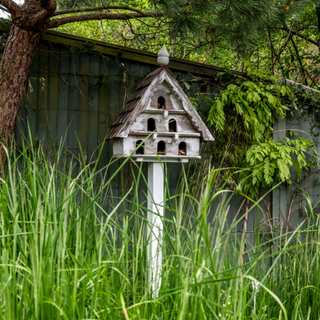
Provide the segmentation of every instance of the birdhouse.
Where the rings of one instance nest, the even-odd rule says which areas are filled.
[[[113,143],[113,153],[114,157],[127,157],[131,155],[138,161],[143,161],[150,162],[155,161],[160,157],[163,162],[188,162],[188,159],[195,159],[200,158],[200,141],[213,141],[214,139],[211,134],[171,71],[166,65],[169,61],[169,55],[164,45],[158,56],[158,62],[162,66],[145,77],[128,100],[126,107],[122,110],[118,118],[108,132],[106,140],[112,139]]]

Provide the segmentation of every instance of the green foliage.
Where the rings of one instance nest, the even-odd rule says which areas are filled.
[[[239,187],[246,193],[253,197],[257,195],[260,187],[272,187],[273,183],[283,182],[285,181],[289,184],[291,184],[290,175],[291,177],[290,169],[294,166],[297,173],[297,179],[301,178],[301,173],[302,169],[307,167],[305,151],[311,152],[312,144],[310,140],[301,137],[292,141],[288,138],[281,142],[276,142],[271,139],[252,146],[251,147],[246,154],[246,158],[243,165],[244,171],[241,172],[240,177],[240,182]]]
[[[226,3],[216,0],[207,1],[199,0],[156,0],[142,1],[142,6],[138,1],[125,0],[103,1],[91,0],[82,0],[78,1],[72,0],[61,0],[57,2],[61,8],[72,8],[100,6],[101,4],[110,5],[127,5],[139,9],[143,9],[147,8],[162,12],[167,19],[168,27],[168,34],[174,37],[179,36],[190,36],[190,34],[203,31],[205,36],[212,37],[212,32],[216,32],[218,28],[220,34],[224,34],[234,41],[239,42],[249,30],[258,28],[261,24],[265,24],[267,19],[276,19],[278,12],[278,6],[270,5],[273,1],[251,0],[238,2],[234,1],[230,1]]]
[[[266,0],[231,1],[223,2],[216,0],[207,1],[195,0],[190,1],[182,0],[175,1],[169,0],[147,0],[139,1],[123,0],[109,1],[83,0],[79,1],[69,0],[58,0],[59,8],[99,6],[103,4],[128,5],[137,9],[148,11],[160,10],[164,14],[163,18],[123,21],[94,21],[71,24],[59,27],[61,31],[132,47],[157,53],[165,42],[169,51],[173,56],[203,63],[213,64],[225,68],[246,72],[273,73],[303,83],[312,87],[317,88],[320,76],[320,58],[318,52],[319,29],[318,24],[319,2],[315,0]],[[126,12],[122,10],[110,10],[110,12]],[[289,31],[292,27],[293,34],[289,38]]]
[[[220,92],[220,96],[214,99],[210,109],[208,119],[211,125],[215,126],[216,130],[221,133],[225,129],[226,112],[230,112],[230,109],[243,120],[243,126],[244,130],[248,130],[252,135],[252,140],[259,143],[265,134],[270,132],[275,121],[274,111],[280,119],[285,116],[285,112],[288,108],[281,104],[279,97],[280,95],[284,96],[291,95],[291,92],[289,88],[283,85],[265,85],[262,83],[255,83],[250,81],[246,81],[240,85],[230,84],[227,89]]]
[[[212,127],[212,131],[216,141],[211,151],[215,164],[224,167],[241,167],[240,173],[234,182],[244,192],[252,197],[257,197],[260,187],[272,187],[273,183],[286,182],[290,184],[290,167],[295,166],[298,180],[301,176],[302,168],[309,168],[316,165],[317,161],[306,161],[305,152],[310,152],[312,146],[316,144],[315,139],[312,141],[302,138],[292,140],[288,138],[280,142],[273,141],[271,135],[273,131],[273,126],[277,118],[283,118],[298,109],[304,112],[303,116],[309,114],[311,108],[315,115],[319,113],[318,102],[318,94],[314,92],[308,92],[304,89],[282,85],[273,85],[263,82],[257,78],[255,82],[232,78],[232,79],[225,78],[227,89],[220,91],[218,96],[214,100],[202,93],[198,99],[192,101],[198,105],[202,103],[209,105],[208,119]],[[296,97],[292,92],[301,92]],[[315,157],[317,152],[313,151]]]
[[[243,78],[226,73],[217,75],[217,82],[228,89],[219,91],[214,100],[205,93],[198,94],[193,101],[198,110],[200,106],[206,105],[208,109],[207,117],[210,124],[212,133],[215,138],[215,142],[211,151],[214,156],[215,165],[220,165],[230,167],[238,167],[242,165],[246,153],[251,146],[261,142],[269,136],[272,131],[273,125],[278,117],[283,118],[289,108],[282,104],[280,99],[283,97],[288,97],[292,96],[290,89],[283,85],[266,84],[258,79],[254,82]]]
[[[159,10],[164,14],[164,18],[150,18],[141,20],[96,22],[82,22],[60,27],[59,30],[96,39],[109,41],[115,43],[153,52],[157,52],[163,43],[167,44],[169,51],[174,56],[195,61],[204,62],[238,70],[244,69],[242,63],[245,58],[252,62],[253,67],[256,71],[261,69],[270,70],[270,64],[260,63],[261,60],[270,59],[271,51],[267,36],[270,29],[275,32],[277,38],[281,34],[280,30],[275,31],[272,27],[281,27],[284,21],[293,17],[297,18],[313,4],[311,0],[304,1],[298,0],[293,3],[286,0],[275,1],[271,0],[265,1],[261,0],[233,1],[223,2],[216,0],[207,1],[197,0],[145,0],[141,1],[123,0],[106,1],[86,0],[77,1],[71,0],[58,0],[59,9],[100,6],[105,5],[127,5],[145,11],[152,11]],[[289,70],[286,62],[280,74],[300,69],[292,67],[292,62]],[[126,12],[122,10],[109,10],[109,12]],[[101,31],[103,24],[105,32]],[[258,46],[264,48],[259,51]],[[261,50],[264,54],[260,54]]]

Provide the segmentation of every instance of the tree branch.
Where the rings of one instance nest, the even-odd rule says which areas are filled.
[[[32,21],[30,18],[31,24],[33,24],[34,25],[38,23],[38,21],[40,21],[44,19],[48,16],[48,11],[45,9],[43,9],[37,13],[32,19]]]
[[[0,4],[0,9],[10,14],[10,13],[6,8],[1,5]]]
[[[292,30],[291,33],[311,43],[317,46],[318,46],[318,42],[316,40],[309,38],[306,36],[305,36],[302,34],[294,30]],[[283,30],[288,32],[288,30],[284,28],[275,28],[278,29]]]
[[[318,46],[318,42],[317,41],[310,38],[308,38],[302,34],[293,30],[292,33],[293,34],[299,37],[304,39],[305,40]]]
[[[8,10],[10,14],[14,14],[21,11],[20,7],[14,2],[11,0],[0,0],[0,5],[2,5],[4,7]]]
[[[318,27],[316,26],[305,26],[298,29],[298,31],[300,31],[308,29],[318,29]]]
[[[280,57],[283,51],[286,47],[291,37],[292,31],[294,25],[294,21],[293,20],[290,30],[284,28],[284,30],[288,32],[288,33],[287,37],[285,41],[280,48],[277,55],[276,54],[276,59],[274,60],[271,67],[272,70],[277,59],[280,60]]]
[[[107,40],[104,28],[102,20],[100,20],[101,26],[102,29],[105,42],[107,42]]]
[[[201,44],[201,41],[200,44],[196,46],[195,46],[190,50],[186,53],[185,52],[182,58],[183,59],[188,56],[191,52],[204,46],[210,43],[211,42],[206,42]]]
[[[87,8],[73,9],[65,10],[56,12],[53,16],[64,15],[64,14],[75,13],[86,12],[103,10],[114,9],[119,9],[132,11],[137,12],[141,14],[143,14],[143,11],[133,8],[129,6],[123,6],[107,5],[103,5],[103,6]]]
[[[290,41],[291,41],[293,47],[299,64],[300,69],[303,79],[304,84],[307,86],[308,86],[308,83],[306,75],[308,75],[308,74],[304,68],[303,65],[298,49],[292,37],[291,37]]]
[[[105,19],[110,20],[124,20],[140,18],[145,17],[159,17],[163,16],[163,14],[159,12],[143,12],[143,14],[139,13],[103,13],[89,14],[73,16],[56,19],[51,20],[48,26],[48,28],[56,28],[62,25],[63,25],[76,22],[94,20],[101,20]]]
[[[271,50],[271,60],[273,63],[274,59],[275,56],[279,63],[281,66],[281,64],[280,60],[276,53],[274,46],[272,42],[271,36],[269,30],[268,31],[268,37]],[[274,62],[271,68],[271,69],[274,74],[274,63],[276,62]]]
[[[136,18],[137,20],[138,21],[150,28],[157,28],[159,27],[154,24],[152,25],[147,23],[142,20],[141,20],[138,18]],[[165,18],[163,19],[159,22],[159,26],[164,21],[167,19]],[[163,15],[160,16],[163,17]]]

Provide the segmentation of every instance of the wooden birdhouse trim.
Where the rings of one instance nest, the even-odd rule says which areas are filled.
[[[160,132],[158,133],[162,136],[171,137],[175,137],[173,136],[177,135],[181,137],[195,137],[200,138],[201,136],[201,134],[199,133],[195,133],[173,132]],[[135,135],[147,137],[148,136],[151,134],[150,131],[136,131],[132,132],[129,132],[129,136],[137,136]]]
[[[165,111],[168,111],[169,115],[171,114],[174,115],[172,114],[181,115],[187,115],[187,112],[183,110],[165,110],[161,109],[157,110],[149,109],[145,109],[147,110],[142,111],[142,113],[153,114],[164,114]]]
[[[201,159],[201,157],[199,156],[190,157],[186,156],[172,156],[160,155],[146,156],[136,155],[132,155],[132,159],[133,158],[138,162],[152,162],[159,161],[159,158],[161,162],[168,162],[172,163],[176,162],[177,163],[179,162],[186,163],[191,159]]]

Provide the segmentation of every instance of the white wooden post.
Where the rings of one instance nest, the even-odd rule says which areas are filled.
[[[161,278],[162,254],[163,224],[162,220],[164,209],[164,174],[163,165],[158,162],[152,162],[148,164],[148,212],[147,216],[148,222],[148,237],[149,241],[147,247],[147,257],[149,269],[149,281],[152,286],[153,295],[157,296],[161,283]]]

